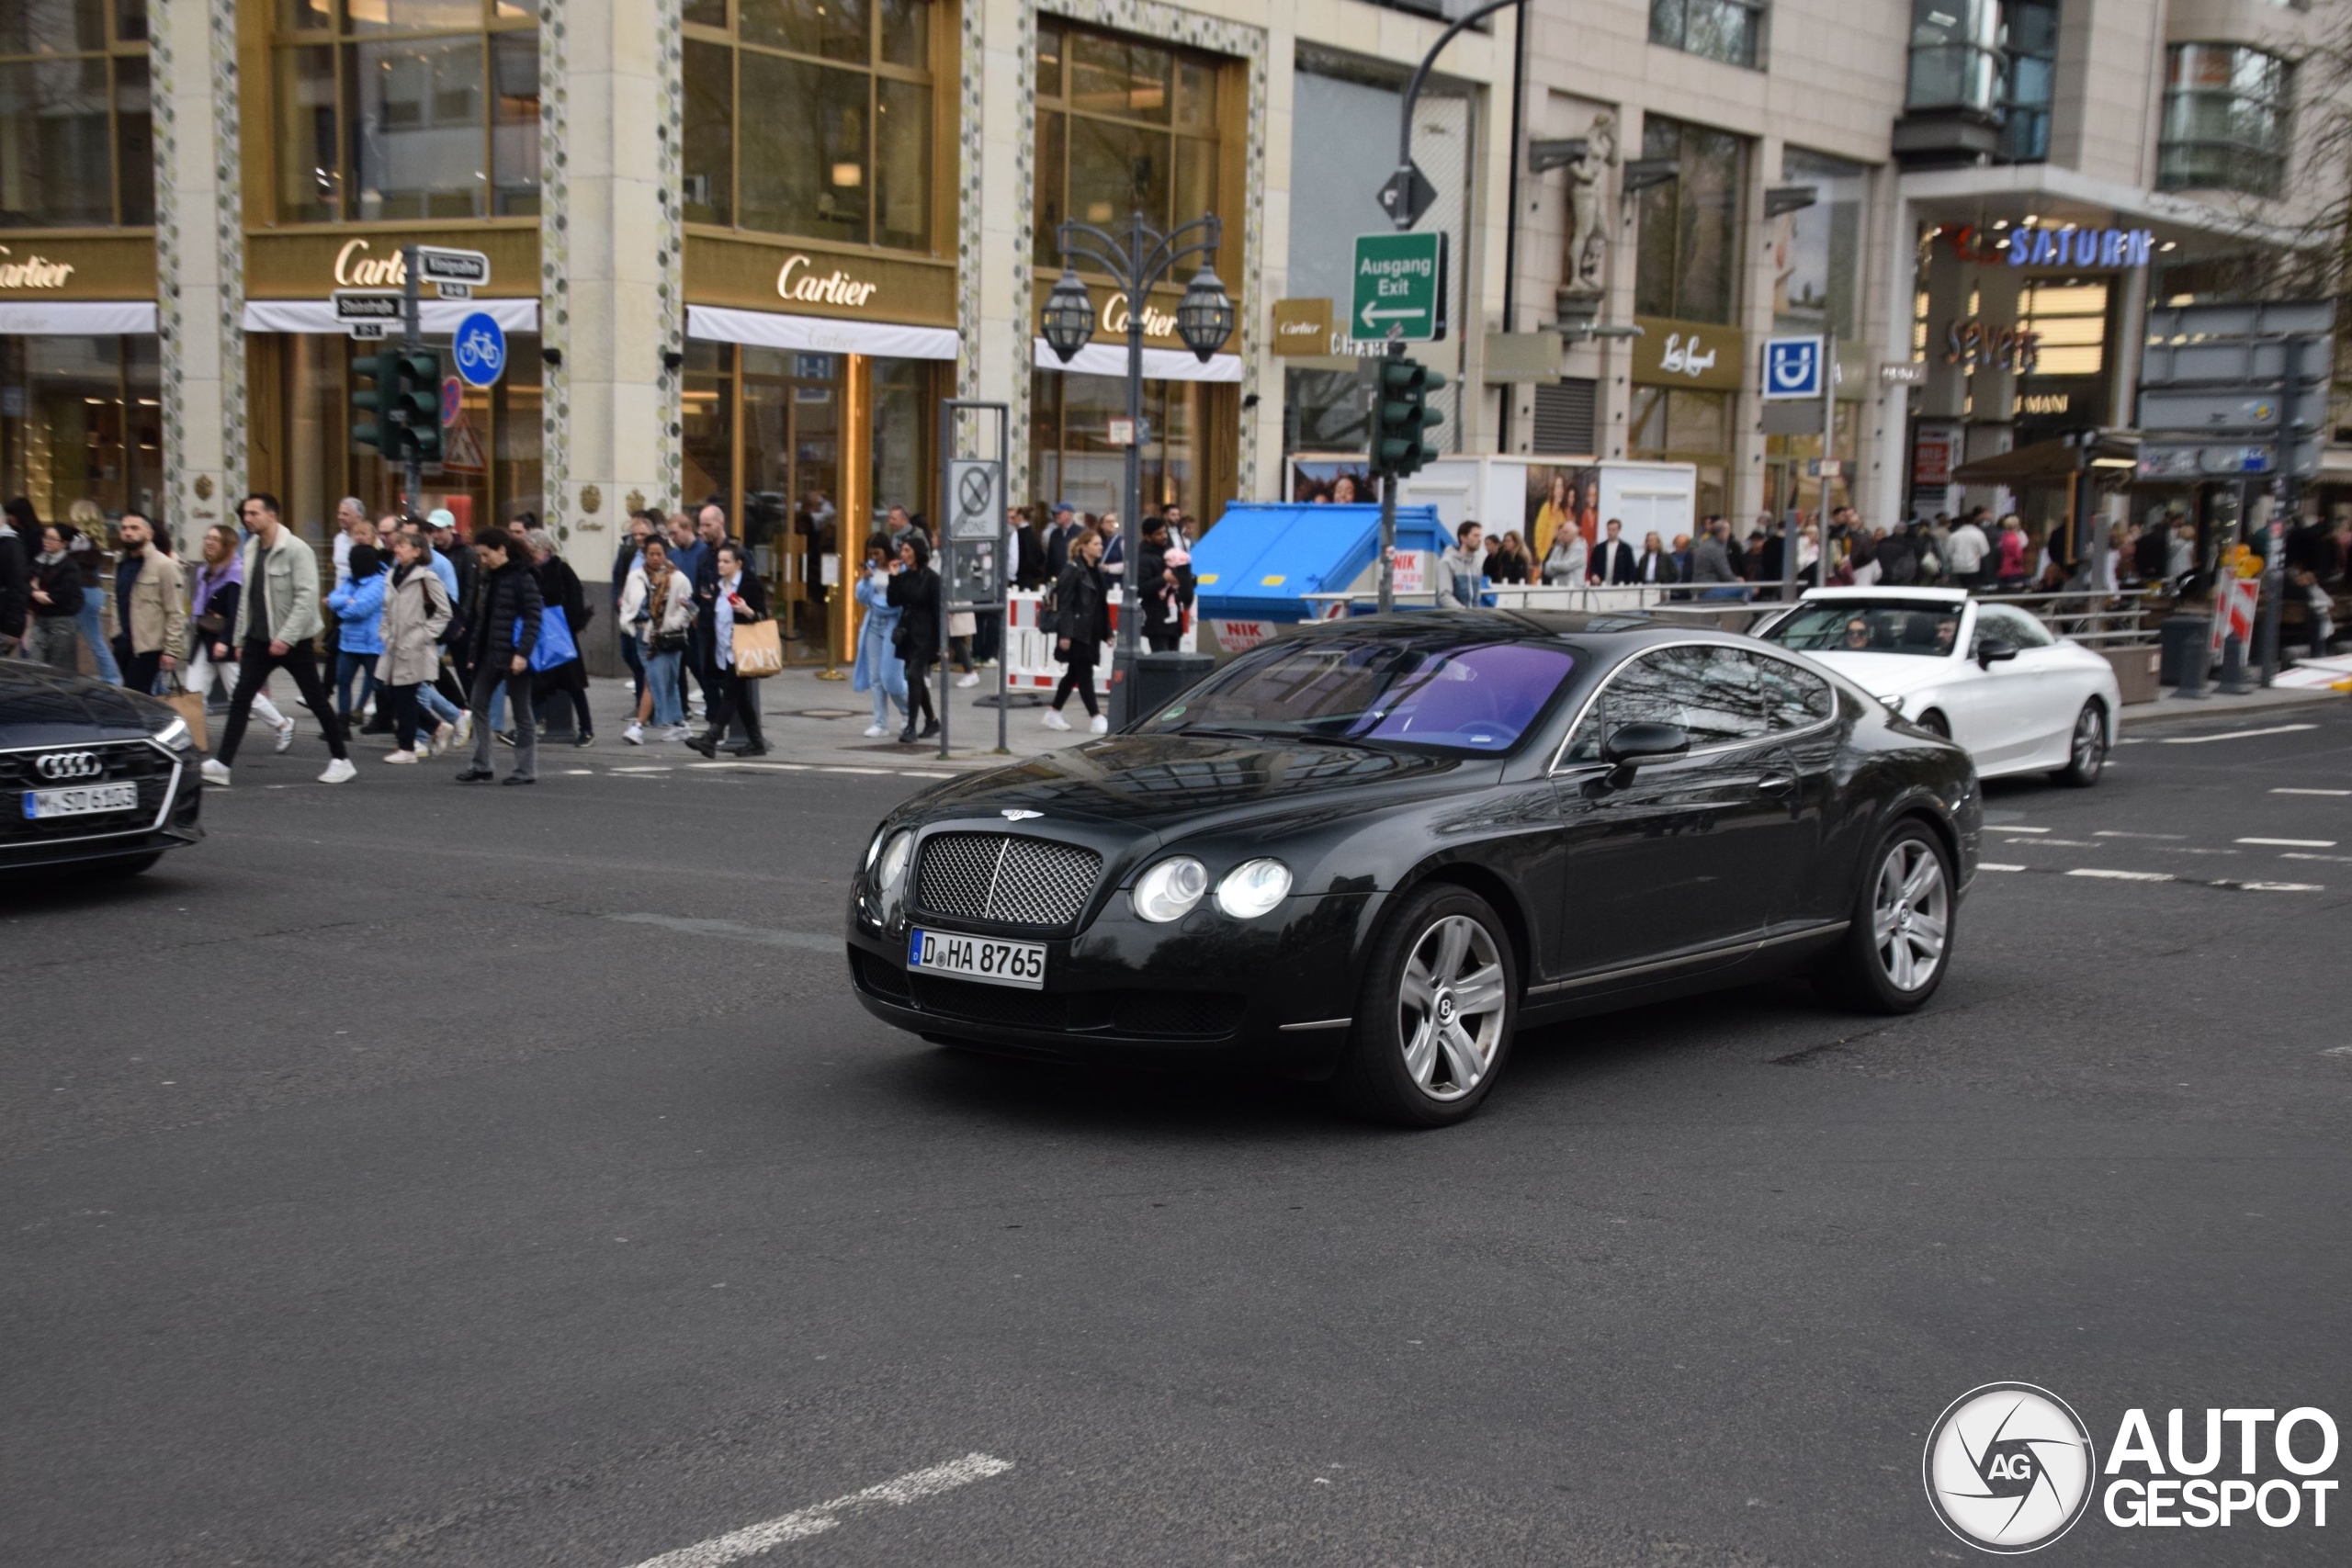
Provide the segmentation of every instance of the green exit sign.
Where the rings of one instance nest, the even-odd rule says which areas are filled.
[[[1444,338],[1447,259],[1445,233],[1408,231],[1363,234],[1354,241],[1352,300],[1348,317],[1348,333],[1355,340],[1423,342]]]

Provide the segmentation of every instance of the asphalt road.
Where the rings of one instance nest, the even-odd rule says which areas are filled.
[[[1532,1035],[1485,1114],[1455,1132],[1414,1135],[1359,1126],[1283,1085],[1074,1076],[948,1055],[869,1021],[850,997],[837,940],[845,871],[884,806],[924,781],[888,773],[616,769],[625,753],[554,756],[536,790],[458,789],[430,767],[317,787],[318,747],[249,754],[207,808],[210,840],[129,885],[8,892],[0,1113],[0,1557],[7,1564],[634,1564],[771,1520],[769,1562],[1797,1565],[1972,1560],[1923,1500],[1922,1437],[1963,1390],[2013,1378],[2060,1393],[2106,1453],[2126,1408],[2218,1407],[2318,1405],[2352,1425],[2352,1037],[2344,1003],[2352,881],[2352,715],[2337,707],[2144,731],[2097,791],[1994,785],[1984,875],[1963,908],[1953,972],[1928,1011],[1894,1023],[1826,1012],[1796,987],[1750,989]],[[2123,1530],[2093,1511],[2046,1562],[2337,1563],[2351,1524]]]

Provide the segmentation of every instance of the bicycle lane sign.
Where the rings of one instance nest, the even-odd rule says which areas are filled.
[[[475,311],[463,318],[455,335],[453,356],[458,371],[468,384],[483,389],[493,385],[501,378],[507,360],[507,345],[503,332],[494,317],[486,312]]]

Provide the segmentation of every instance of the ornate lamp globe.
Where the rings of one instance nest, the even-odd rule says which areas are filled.
[[[1204,365],[1228,339],[1237,319],[1232,302],[1212,267],[1204,265],[1189,284],[1176,311],[1179,337]]]
[[[1092,338],[1095,315],[1088,289],[1068,264],[1050,293],[1042,313],[1042,331],[1050,347],[1065,366]]]

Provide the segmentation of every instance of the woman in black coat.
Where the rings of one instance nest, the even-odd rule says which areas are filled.
[[[901,611],[893,646],[904,663],[908,695],[908,723],[899,738],[902,744],[936,736],[940,725],[932,703],[927,674],[940,653],[940,584],[929,568],[930,551],[922,534],[910,532],[902,542],[887,587],[887,603]],[[917,727],[917,710],[922,716],[920,731]]]
[[[474,716],[474,751],[469,766],[456,775],[459,782],[481,782],[493,776],[490,764],[493,731],[490,720],[491,699],[503,682],[515,715],[515,769],[503,783],[510,784],[536,784],[537,727],[524,718],[534,711],[529,655],[537,638],[542,604],[537,578],[524,553],[524,544],[503,528],[483,528],[472,536],[479,570],[468,604],[468,651],[473,674],[469,704]]]
[[[1073,542],[1070,557],[1057,581],[1056,591],[1055,656],[1066,663],[1065,672],[1043,721],[1046,728],[1065,730],[1070,728],[1061,710],[1069,696],[1076,692],[1089,714],[1092,733],[1107,733],[1107,718],[1099,712],[1094,688],[1094,671],[1099,647],[1110,635],[1107,597],[1100,568],[1103,547],[1100,535],[1091,530]]]
[[[593,611],[585,601],[583,589],[575,570],[556,551],[552,536],[543,529],[534,529],[526,536],[533,556],[543,604],[561,609],[576,647],[581,641]],[[594,744],[593,723],[587,700],[587,677],[583,660],[577,657],[535,674],[536,711],[542,720],[550,697],[561,696],[571,703],[575,718],[575,748]]]
[[[718,546],[708,581],[714,589],[711,651],[717,691],[707,716],[708,728],[703,736],[685,740],[687,747],[713,758],[730,726],[741,720],[746,738],[741,745],[729,748],[733,755],[760,756],[771,750],[762,733],[756,678],[744,676],[735,662],[732,626],[769,619],[769,603],[763,582],[755,572],[746,569],[743,547],[730,539]]]

